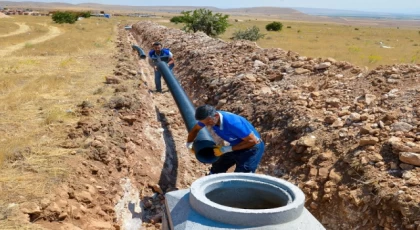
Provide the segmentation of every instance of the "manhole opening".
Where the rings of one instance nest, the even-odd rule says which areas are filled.
[[[292,202],[290,195],[285,191],[279,188],[274,188],[270,186],[261,186],[261,188],[255,188],[255,186],[251,186],[247,187],[246,184],[253,184],[251,183],[245,183],[244,186],[238,187],[220,187],[206,193],[206,197],[213,202],[221,205],[230,207],[234,208],[247,209],[270,209],[282,207]]]

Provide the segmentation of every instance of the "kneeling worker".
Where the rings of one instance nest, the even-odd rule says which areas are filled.
[[[193,142],[201,128],[209,125],[219,137],[231,144],[228,146],[219,146],[215,147],[215,155],[220,158],[212,164],[210,174],[224,173],[232,166],[236,164],[235,172],[255,172],[264,152],[264,145],[259,134],[249,121],[241,116],[231,113],[223,111],[218,111],[213,107],[209,105],[205,105],[197,108],[195,114],[195,119],[199,121],[197,123],[190,131],[187,140],[187,148],[192,149]]]

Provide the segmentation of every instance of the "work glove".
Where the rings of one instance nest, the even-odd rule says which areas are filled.
[[[214,149],[214,155],[218,157],[219,157],[224,154],[228,152],[231,152],[232,150],[232,146],[216,146]]]
[[[187,149],[191,152],[189,153],[195,154],[195,152],[193,148],[193,143],[195,142],[187,142],[186,145]]]

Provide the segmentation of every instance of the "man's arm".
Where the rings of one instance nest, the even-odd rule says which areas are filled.
[[[232,146],[232,151],[240,150],[242,149],[246,149],[251,147],[257,144],[258,142],[258,138],[251,132],[247,137],[243,138],[242,137],[242,142],[234,146]]]
[[[197,124],[190,130],[190,131],[187,138],[187,142],[193,142],[197,136],[198,132],[203,128]]]
[[[167,60],[169,60],[167,64],[168,64],[168,66],[174,63],[174,60],[173,55],[169,50],[169,59]]]
[[[170,57],[168,63],[167,62],[168,66],[174,63],[174,58],[172,57]]]

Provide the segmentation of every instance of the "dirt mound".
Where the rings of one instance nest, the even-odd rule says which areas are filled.
[[[5,14],[0,12],[0,18],[8,18],[11,16],[5,15]]]
[[[201,33],[189,34],[152,23],[143,22],[133,25],[136,38],[145,48],[154,41],[162,41],[177,57],[176,75],[196,105],[207,103],[222,109],[243,115],[259,128],[268,147],[259,172],[283,178],[296,183],[307,195],[306,207],[329,229],[373,229],[377,228],[398,229],[414,229],[420,225],[419,189],[420,161],[420,88],[419,84],[420,69],[418,65],[397,65],[381,67],[368,72],[349,63],[327,58],[303,57],[296,53],[279,49],[262,49],[250,42],[240,41],[229,43],[209,37]]]

